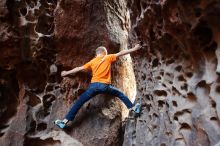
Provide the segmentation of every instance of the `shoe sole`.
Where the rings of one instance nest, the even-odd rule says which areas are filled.
[[[55,120],[54,123],[58,128],[63,129],[67,126],[62,127],[64,128],[61,127],[57,124],[56,124]]]

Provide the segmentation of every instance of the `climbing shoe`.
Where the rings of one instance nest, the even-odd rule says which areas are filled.
[[[54,123],[56,125],[60,128],[63,129],[67,126],[66,125],[63,121],[58,119],[59,120],[55,120]]]
[[[132,107],[132,109],[135,113],[139,114],[141,110],[141,104],[140,103],[136,103],[134,107]]]

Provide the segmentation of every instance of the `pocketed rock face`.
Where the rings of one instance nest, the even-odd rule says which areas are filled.
[[[182,146],[193,145],[212,146],[220,144],[220,74],[220,23],[220,2],[216,0],[181,0],[111,0],[19,0],[0,0],[0,7],[0,100],[0,143],[5,146],[14,145],[18,146],[43,145],[55,145],[94,146],[103,145],[107,146],[118,145],[130,146],[134,145],[141,146],[151,145],[170,146]],[[111,54],[124,49],[140,40],[147,44],[145,48],[129,56],[122,57],[113,67],[113,83],[123,91],[131,98],[136,97],[142,97],[142,111],[140,117],[126,120],[124,137],[121,122],[126,116],[126,108],[120,105],[119,101],[109,96],[100,95],[87,102],[79,112],[70,128],[63,131],[54,126],[53,121],[58,118],[63,118],[73,102],[86,90],[90,80],[90,75],[84,72],[65,78],[60,78],[60,72],[83,64],[93,58],[95,49],[101,45],[106,46]]]
[[[129,22],[128,22],[126,4],[124,1],[107,1],[99,0],[95,1],[91,0],[87,1],[74,1],[60,1],[55,12],[55,31],[56,45],[59,49],[57,56],[57,61],[62,64],[67,68],[71,66],[76,67],[85,63],[94,57],[96,48],[101,45],[108,48],[109,53],[114,53],[120,49],[118,48],[125,49],[127,44],[129,26],[127,26]],[[67,133],[81,142],[85,145],[117,145],[122,142],[122,138],[120,135],[122,117],[120,110],[120,104],[110,96],[100,95],[93,99],[87,104],[81,110],[73,123],[73,127]],[[89,80],[87,74],[82,73],[75,75],[71,80],[67,78],[64,82],[65,85],[69,86],[65,95],[66,100],[74,100],[71,98],[76,98],[85,90]],[[129,82],[134,82],[134,76],[133,72],[129,72],[132,68],[131,60],[129,57],[128,59],[115,65],[114,69],[121,70],[121,72],[113,72],[114,85],[118,86],[122,90],[128,93],[131,91],[127,90],[135,87],[127,85],[121,86],[121,84],[119,83],[128,82],[126,78],[128,73],[133,75],[133,79]],[[67,101],[67,104],[59,104],[53,109],[63,109],[65,110],[69,108],[71,104]],[[56,117],[63,117],[65,112],[54,110]]]
[[[124,139],[124,146],[138,145],[139,146],[154,145],[167,146],[182,146],[193,145],[212,146],[220,144],[220,113],[219,102],[220,96],[219,87],[220,83],[219,64],[219,38],[220,2],[215,0],[179,1],[169,0],[157,1],[151,0],[147,1],[141,0],[139,1],[130,1],[130,8],[132,24],[132,29],[130,35],[130,40],[138,39],[143,41],[147,46],[141,51],[139,56],[134,56],[134,67],[136,78],[138,95],[143,97],[142,102],[143,103],[141,116],[136,119],[129,120],[126,125]]]
[[[95,1],[91,0],[87,1],[69,0],[23,0],[19,1],[15,0],[0,1],[0,39],[2,53],[0,55],[0,96],[1,100],[0,107],[0,143],[5,146],[12,145],[20,146],[41,145],[61,145],[65,146],[70,145],[78,146],[83,145],[87,146],[108,145],[121,145],[123,138],[121,134],[121,123],[123,110],[121,115],[121,106],[117,100],[109,96],[99,95],[84,105],[76,117],[72,126],[63,131],[54,126],[53,121],[58,118],[63,118],[73,102],[86,90],[90,80],[90,75],[83,72],[72,77],[68,77],[63,79],[60,76],[61,71],[69,69],[83,64],[93,58],[95,49],[101,45],[105,46],[109,49],[109,53],[114,53],[120,49],[125,49],[127,45],[129,27],[129,16],[126,1]],[[130,57],[125,57],[123,62],[121,61],[113,67],[121,72],[114,71],[114,84],[131,96],[135,96],[129,90],[135,88],[133,71]],[[127,74],[131,75],[132,81],[127,79]],[[132,87],[128,84],[121,85],[122,82],[131,83]]]

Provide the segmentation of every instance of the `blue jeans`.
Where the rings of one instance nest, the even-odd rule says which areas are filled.
[[[121,101],[123,101],[125,105],[126,105],[128,109],[132,108],[133,106],[132,102],[129,100],[127,96],[126,96],[120,91],[116,88],[109,84],[99,83],[101,82],[94,82],[96,83],[91,83],[88,88],[80,97],[76,102],[74,105],[73,103],[73,105],[68,113],[65,118],[70,121],[72,121],[75,117],[78,111],[81,107],[85,103],[93,97],[98,94],[106,94],[115,96],[119,97]]]

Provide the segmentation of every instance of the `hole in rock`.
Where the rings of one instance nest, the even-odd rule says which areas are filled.
[[[148,112],[150,112],[151,106],[152,105],[147,105],[146,108]]]
[[[141,2],[143,9],[146,9],[147,5],[146,3],[142,1],[142,4]]]
[[[38,131],[42,131],[46,129],[47,129],[47,124],[45,123],[40,123],[37,125],[37,129]]]
[[[191,130],[191,129],[190,125],[186,123],[182,123],[180,129],[186,129]]]
[[[193,111],[190,109],[185,109],[181,111],[184,113],[191,113]]]
[[[215,52],[218,47],[218,44],[214,41],[211,45],[204,48],[204,51],[207,52]]]
[[[7,123],[9,119],[11,119],[17,112],[17,107],[19,103],[18,99],[19,93],[19,86],[18,84],[16,72],[12,70],[7,71],[0,68],[0,129],[5,128],[5,123]]]
[[[8,125],[0,125],[0,130],[6,129],[6,128],[10,126]]]
[[[153,113],[153,117],[158,118],[158,115],[155,113]]]
[[[37,119],[43,119],[51,113],[49,112],[47,106],[46,108],[39,110],[36,114]]]
[[[183,86],[181,86],[181,90],[183,90],[187,91],[188,90],[188,86],[185,82]]]
[[[56,99],[54,95],[50,94],[46,94],[48,95],[44,95],[43,98],[43,103],[44,107],[45,107],[49,108],[52,104],[52,102]]]
[[[174,69],[179,72],[181,71],[182,67],[181,65],[178,66]]]
[[[159,146],[167,146],[165,145],[167,144],[163,143]]]
[[[27,14],[27,9],[25,8],[21,8],[20,11],[21,15],[24,16]]]
[[[37,4],[37,0],[25,0],[28,5],[32,8]]]
[[[210,120],[217,121],[218,120],[217,117],[211,117]]]
[[[160,100],[158,102],[158,106],[162,108],[165,103],[164,101]]]
[[[55,3],[55,1],[53,0],[46,0],[48,4],[49,3]]]
[[[220,93],[220,85],[217,85],[216,88],[216,92]]]
[[[167,66],[168,65],[174,63],[176,61],[174,59],[170,59],[166,61]]]
[[[178,111],[173,115],[176,116],[177,116],[177,117],[183,114],[183,111]]]
[[[66,89],[63,85],[60,89],[60,91],[62,94],[66,92]]]
[[[154,128],[152,129],[155,129],[159,126],[156,125],[151,126]]]
[[[46,139],[42,140],[39,138],[32,138],[26,137],[24,142],[24,146],[60,146],[61,145],[60,141],[56,140],[54,140],[51,138]]]
[[[73,89],[78,88],[79,84],[78,82],[75,82],[72,86]]]
[[[163,83],[162,86],[165,87],[167,86]]]
[[[202,14],[202,9],[200,8],[195,8],[194,11],[196,17],[200,17]]]
[[[161,36],[162,36],[162,32],[160,31],[158,31],[158,35]]]
[[[172,77],[172,73],[166,72],[168,73],[165,73],[167,76]]]
[[[168,109],[169,107],[169,105],[166,101],[166,105]]]
[[[197,85],[197,87],[206,89],[206,90],[210,91],[210,87],[207,83],[206,85],[206,81],[204,80],[200,81]]]
[[[137,36],[140,36],[141,34],[137,27],[133,29],[135,30]]]
[[[54,91],[53,90],[53,85],[47,85],[46,88],[46,92]]]
[[[28,34],[32,33],[33,35],[35,31],[34,32],[34,28],[35,26],[33,24],[29,23],[28,24],[26,27],[23,27],[23,30],[26,31],[28,30],[29,33]],[[35,15],[31,15],[33,14],[28,12],[25,16],[25,19],[28,21],[35,21],[36,19]],[[25,38],[28,39],[32,39],[29,37]],[[27,35],[27,32],[26,33]]]
[[[49,5],[47,0],[40,0],[41,5],[45,8],[49,8]]]
[[[150,99],[149,95],[146,95],[145,97],[149,102]]]
[[[151,41],[155,41],[156,37],[155,38],[155,33],[153,29],[153,25],[149,30],[149,34]]]
[[[34,14],[37,18],[39,16],[41,11],[37,9],[34,10]]]
[[[61,88],[59,87],[61,86],[57,85],[53,88],[55,88],[55,90]]]
[[[48,82],[51,83],[56,83],[57,77],[56,79],[56,75],[50,75],[48,79]]]
[[[19,68],[18,75],[31,90],[35,92],[43,92],[46,85],[47,77],[47,76],[45,72],[44,63],[39,62],[35,63],[29,62],[25,62],[18,67]]]
[[[156,77],[157,80],[161,80],[161,77],[159,76]]]
[[[54,29],[53,19],[55,18],[47,16],[45,15],[43,15],[38,18],[38,22],[36,26],[36,31],[43,34],[49,34],[53,33]]]
[[[216,102],[213,100],[211,100],[211,104],[213,108],[216,108]]]
[[[177,146],[183,146],[187,145],[185,141],[185,139],[181,138],[176,138],[175,141],[174,145]]]
[[[167,92],[163,90],[155,90],[154,93],[155,95],[160,96],[167,96]]]
[[[29,134],[30,133],[34,133],[36,128],[36,121],[32,121],[30,124]]]
[[[32,107],[36,106],[37,104],[41,103],[41,102],[40,98],[33,93],[32,93],[28,91],[26,91],[26,93],[29,97],[29,99],[27,103],[29,105]]]
[[[0,131],[0,137],[4,136],[5,133],[1,133]]]
[[[140,0],[136,0],[136,6],[139,12],[141,12],[141,5]]]
[[[152,68],[157,67],[159,65],[159,61],[156,57],[152,62]]]
[[[183,75],[179,75],[178,78],[179,81],[184,81],[185,83],[186,80]]]
[[[176,101],[172,101],[173,106],[177,107],[178,106]]]
[[[176,116],[174,116],[174,120],[178,121],[178,117]]]
[[[144,73],[142,76],[142,80],[145,80],[146,79],[146,75]]]
[[[174,58],[174,60],[178,60],[179,59],[179,55],[175,55]]]
[[[190,78],[193,76],[193,73],[191,72],[187,72],[186,75],[189,79]]]
[[[187,93],[187,98],[192,101],[196,101],[197,99],[195,95],[191,92]]]
[[[213,35],[211,28],[208,27],[201,23],[199,24],[198,24],[194,31],[194,35],[197,37],[201,44],[203,46],[211,42]]]
[[[181,94],[173,85],[172,88],[173,93],[178,94],[180,97]]]
[[[153,81],[152,78],[150,78],[149,76],[148,81],[152,81],[151,82]]]
[[[215,82],[220,83],[220,76],[219,74],[217,81]]]

